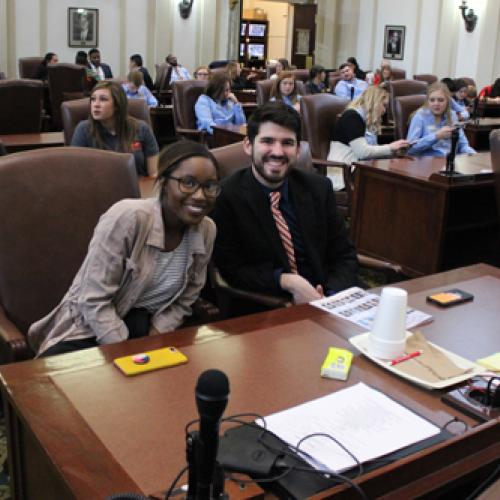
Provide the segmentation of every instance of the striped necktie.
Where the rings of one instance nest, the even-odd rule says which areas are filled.
[[[282,194],[278,191],[274,191],[270,193],[271,211],[276,224],[277,229],[287,255],[290,266],[291,272],[295,274],[298,273],[295,256],[295,253],[290,231],[288,225],[279,208],[279,202]]]

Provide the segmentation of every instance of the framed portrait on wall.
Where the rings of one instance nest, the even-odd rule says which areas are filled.
[[[405,26],[398,26],[386,25],[385,28],[384,45],[383,58],[388,59],[403,60],[404,58],[405,30]]]
[[[68,47],[98,47],[98,9],[78,8],[69,7],[68,10]]]

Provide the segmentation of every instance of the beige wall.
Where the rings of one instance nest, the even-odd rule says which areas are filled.
[[[227,57],[229,0],[197,0],[193,5],[191,16],[186,21],[180,17],[177,0],[0,0],[0,70],[6,72],[9,77],[17,77],[17,60],[21,57],[44,55],[48,51],[56,52],[61,62],[73,62],[78,48],[68,47],[67,32],[68,7],[99,8],[99,47],[104,61],[112,66],[115,77],[125,77],[128,67],[128,58],[133,52],[142,54],[146,64],[154,75],[154,64],[162,61],[169,52],[176,53],[180,62],[191,71],[200,64]]]

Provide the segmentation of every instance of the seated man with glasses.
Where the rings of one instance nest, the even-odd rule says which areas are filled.
[[[192,313],[191,307],[205,283],[207,265],[211,256],[215,235],[215,224],[206,215],[213,207],[220,190],[218,182],[218,168],[215,158],[203,145],[189,141],[178,141],[162,151],[159,161],[158,186],[159,197],[146,199],[125,199],[115,204],[102,216],[97,225],[86,257],[71,286],[59,305],[49,314],[32,325],[28,333],[29,343],[38,356],[48,356],[173,330],[181,325],[184,319]]]
[[[252,166],[237,172],[222,181],[222,189],[213,214],[218,229],[214,254],[216,265],[223,277],[230,285],[251,291],[272,294],[288,293],[295,303],[304,303],[358,284],[357,275],[358,264],[355,249],[349,240],[343,219],[337,210],[332,184],[328,178],[295,168],[300,148],[301,130],[300,114],[294,109],[279,101],[257,107],[248,122],[248,136],[244,141],[244,149],[252,158]]]

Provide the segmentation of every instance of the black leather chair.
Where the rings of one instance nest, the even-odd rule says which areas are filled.
[[[33,354],[26,342],[26,333],[31,324],[45,315],[57,305],[66,292],[87,252],[88,245],[99,217],[114,203],[124,198],[139,198],[139,191],[133,155],[90,149],[65,147],[41,149],[12,154],[0,158],[0,182],[2,189],[0,200],[0,295],[0,364],[31,358]]]
[[[411,95],[407,96],[396,97],[393,113],[394,117],[395,133],[395,140],[406,138],[409,126],[409,122],[412,114],[426,102],[426,95]]]
[[[391,80],[388,85],[389,99],[389,106],[387,110],[387,114],[390,120],[394,119],[393,111],[395,104],[394,99],[397,97],[411,95],[426,95],[428,84],[424,81],[400,79],[402,80]]]
[[[207,82],[193,80],[175,81],[172,86],[173,95],[173,111],[174,125],[177,138],[185,138],[205,143],[207,140],[207,135],[205,131],[201,131],[196,128],[196,119],[194,107],[198,98],[203,92]]]
[[[416,74],[412,76],[414,80],[424,81],[425,82],[429,85],[437,81],[438,79],[436,75],[432,74]]]
[[[52,120],[52,125],[55,130],[62,130],[61,105],[64,101],[84,97],[87,86],[86,71],[85,67],[79,65],[62,63],[60,64],[48,65],[47,69],[48,73],[49,91],[52,110],[51,114]]]
[[[44,58],[38,56],[36,57],[26,57],[18,59],[18,65],[19,77],[23,79],[31,79],[35,77],[39,65],[43,62]]]
[[[44,84],[38,80],[20,79],[18,80],[0,80],[0,134],[36,133],[41,131],[42,123],[42,115]]]

